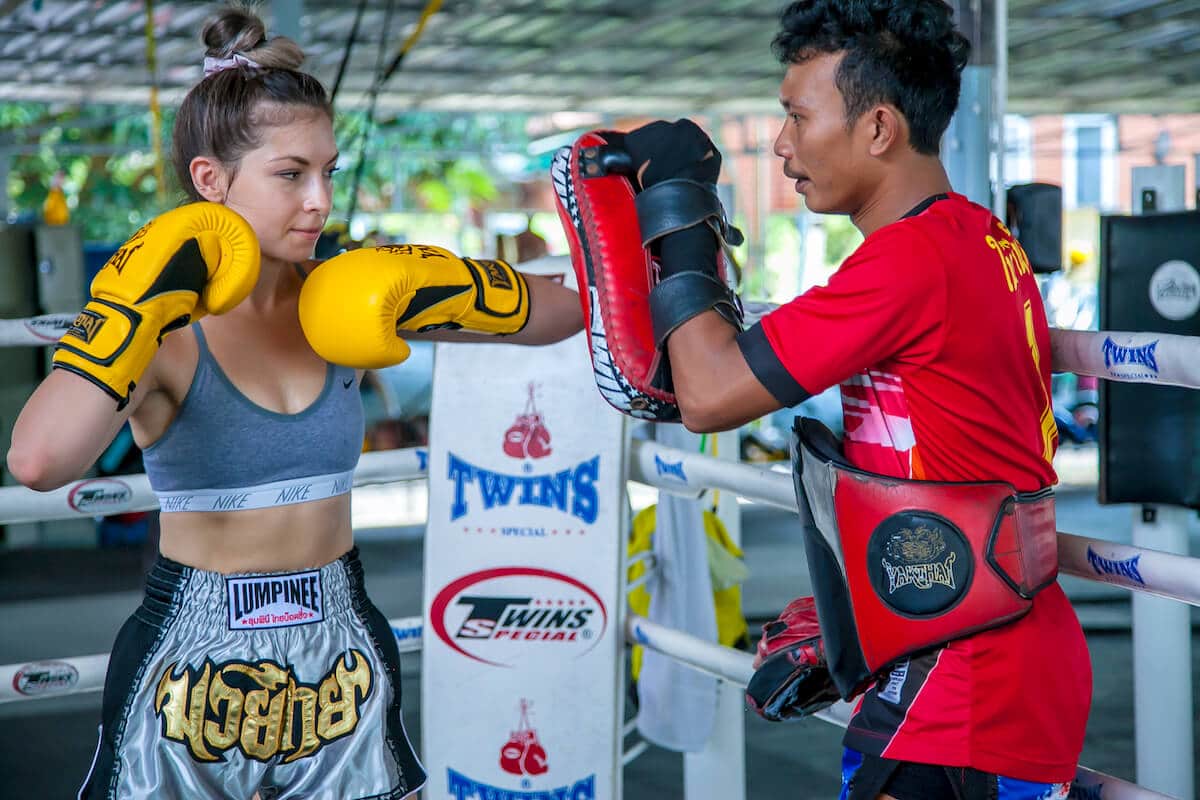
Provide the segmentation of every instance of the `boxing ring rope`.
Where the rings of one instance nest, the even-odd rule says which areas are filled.
[[[136,474],[80,479],[50,492],[39,492],[18,486],[0,488],[0,525],[98,516],[158,509],[159,505],[145,474]],[[353,486],[362,486],[425,478],[428,451],[424,448],[407,448],[395,450],[364,453],[354,474]]]
[[[43,345],[54,343],[63,335],[74,320],[74,314],[50,314],[36,317],[20,319],[0,319],[0,347]]]
[[[0,666],[0,704],[21,701],[93,692],[102,690],[110,653],[58,659],[51,659]],[[419,651],[422,645],[423,621],[421,617],[405,617],[388,620],[401,653]]]
[[[1163,334],[1108,331],[1081,331],[1051,328],[1050,332],[1053,368],[1055,372],[1068,372],[1122,382],[1138,382],[1177,386],[1200,389],[1200,337]],[[0,347],[42,345],[53,343],[65,332],[74,319],[73,315],[51,314],[31,318],[0,320]],[[744,303],[746,323],[752,324],[778,306],[770,302],[748,301]]]
[[[1051,329],[1054,370],[1114,380],[1200,388],[1200,338],[1139,333],[1066,331]],[[725,461],[644,441],[633,441],[629,454],[628,479],[694,498],[711,489],[725,490],[755,502],[793,511],[797,510],[792,476],[770,468]],[[1059,532],[1058,545],[1061,572],[1199,606],[1200,581],[1195,580],[1197,560],[1180,555]],[[94,516],[155,509],[158,503],[144,474],[80,480],[52,492],[40,493],[20,487],[0,488],[0,524]],[[0,703],[101,690],[108,653],[0,666]],[[752,672],[752,657],[629,614],[624,624],[627,641],[645,646],[744,689]],[[354,486],[426,478],[427,452],[423,447],[363,454],[354,478]],[[42,345],[55,340],[71,319],[61,314],[22,320],[0,320],[0,346]],[[1078,780],[1086,794],[1107,800],[1151,800],[1168,796],[1079,766]],[[419,650],[423,631],[421,617],[407,617],[390,621],[402,652]],[[841,703],[814,716],[844,728],[848,706]],[[646,748],[641,742],[624,755],[626,764]],[[649,560],[647,573],[658,566]]]
[[[696,497],[710,489],[728,491],[752,501],[794,512],[798,510],[791,476],[771,468],[725,461],[648,441],[634,440],[629,457],[629,479],[666,491]],[[1195,580],[1195,559],[1161,551],[1059,532],[1059,569],[1071,575],[1200,606],[1200,581]],[[78,480],[51,492],[38,492],[22,487],[0,488],[0,524],[62,519],[158,509],[158,503],[144,474]],[[359,486],[425,478],[427,458],[424,447],[363,454],[353,484]],[[648,575],[655,567],[652,558],[647,561]],[[1154,575],[1147,580],[1142,572]]]

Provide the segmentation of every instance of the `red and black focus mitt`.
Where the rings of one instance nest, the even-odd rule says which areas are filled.
[[[746,689],[747,704],[758,714],[769,721],[800,719],[830,706],[840,698],[829,673],[813,597],[802,597],[790,602],[778,619],[764,626],[754,662],[755,671]]]
[[[680,325],[703,311],[716,310],[740,330],[742,305],[729,286],[731,269],[728,248],[742,243],[742,233],[728,224],[716,190],[722,157],[706,134],[688,119],[672,123],[655,122],[626,134],[609,131],[592,131],[556,153],[551,167],[559,214],[570,243],[597,384],[604,398],[618,410],[635,417],[660,421],[679,421],[666,354],[666,338]]]

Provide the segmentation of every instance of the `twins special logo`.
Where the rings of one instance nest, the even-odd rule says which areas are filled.
[[[356,648],[339,655],[335,664],[320,680],[310,685],[299,680],[291,665],[283,666],[267,659],[252,663],[233,659],[216,664],[209,658],[198,668],[172,663],[163,670],[154,694],[154,710],[161,723],[160,732],[165,739],[185,745],[191,757],[198,762],[225,762],[225,752],[235,748],[247,758],[262,762],[278,758],[285,764],[313,755],[326,745],[353,733],[359,724],[361,709],[374,688],[374,677],[369,660]]]
[[[552,451],[550,444],[551,439],[549,431],[535,403],[535,384],[531,382],[527,386],[528,394],[523,412],[518,414],[513,424],[505,433],[503,447],[505,454],[518,459],[539,459],[550,455]]]
[[[607,627],[607,615],[604,603],[596,592],[584,583],[563,573],[528,567],[500,567],[470,573],[455,580],[438,592],[431,605],[429,623],[439,639],[459,654],[488,665],[508,667],[557,660],[577,659],[591,651],[602,639]]]
[[[77,669],[69,663],[58,661],[40,661],[23,665],[14,675],[12,681],[13,689],[22,695],[35,696],[69,691],[77,685],[79,677]]]
[[[73,323],[75,318],[68,315],[48,315],[44,316],[31,318],[24,320],[24,327],[30,334],[42,341],[50,342],[57,341],[70,327]]]
[[[965,536],[948,520],[928,511],[905,511],[891,516],[882,521],[871,534],[867,548],[868,571],[872,585],[878,597],[895,611],[912,616],[933,616],[943,612],[958,601],[969,587],[973,573],[972,552]]]
[[[448,456],[448,477],[454,484],[454,496],[451,508],[451,521],[458,520],[471,510],[471,501],[477,496],[485,511],[512,504],[553,509],[569,514],[588,524],[594,523],[598,514],[598,494],[595,484],[599,477],[600,457],[596,456],[573,467],[546,474],[509,475],[477,466],[450,452]]]
[[[126,510],[132,499],[132,488],[121,480],[105,478],[97,478],[78,482],[70,489],[67,499],[68,505],[77,512],[101,516]]]
[[[689,482],[684,470],[683,461],[678,461],[674,462],[664,461],[658,454],[654,454],[654,459],[657,476],[671,478],[685,484]]]
[[[571,784],[546,789],[530,790],[514,790],[479,782],[451,768],[447,768],[447,793],[455,800],[596,800],[595,775],[590,775]]]
[[[1143,586],[1145,582],[1139,571],[1140,554],[1128,559],[1120,560],[1106,558],[1096,553],[1090,545],[1087,550],[1087,558],[1095,573],[1101,577],[1108,575],[1129,580]]]
[[[1106,337],[1102,345],[1106,371],[1114,377],[1137,379],[1158,378],[1159,370],[1156,357],[1156,350],[1159,344],[1159,339],[1138,347],[1117,345],[1110,337]]]

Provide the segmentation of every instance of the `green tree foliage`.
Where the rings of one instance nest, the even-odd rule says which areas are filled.
[[[0,156],[5,158],[9,172],[7,190],[10,213],[18,217],[38,218],[55,172],[62,171],[73,222],[82,226],[85,240],[120,242],[145,221],[178,202],[182,194],[168,189],[160,200],[150,135],[151,115],[147,109],[101,106],[64,108],[32,103],[0,104]],[[174,110],[165,110],[162,121],[163,147],[167,148]]]
[[[61,169],[74,223],[82,226],[85,240],[115,243],[123,240],[142,223],[184,200],[168,158],[175,109],[163,109],[162,130],[164,191],[160,194],[151,141],[149,111],[142,107],[85,106],[67,108],[31,103],[0,104],[0,156],[8,162],[8,205],[12,215],[37,218],[55,173]],[[517,179],[529,164],[523,155],[528,141],[525,116],[508,114],[457,115],[423,112],[383,118],[367,133],[366,164],[357,190],[359,211],[413,210],[464,213],[496,200],[511,179]],[[363,111],[339,112],[335,127],[341,155],[340,170],[335,179],[333,220],[346,219],[366,122]]]

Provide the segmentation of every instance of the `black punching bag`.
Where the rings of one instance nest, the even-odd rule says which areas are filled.
[[[1138,383],[1100,382],[1099,444],[1100,448],[1099,501],[1103,503],[1164,504],[1200,508],[1200,391]],[[1100,326],[1103,330],[1149,332],[1200,336],[1200,212],[1180,212],[1135,216],[1105,216],[1101,223]],[[1132,369],[1152,376],[1157,370],[1153,343],[1135,353],[1124,352],[1105,343],[1106,367],[1115,374]]]
[[[1006,225],[1025,251],[1035,273],[1049,273],[1062,269],[1062,194],[1060,186],[1044,183],[1033,183],[1011,186],[1006,193]]]

